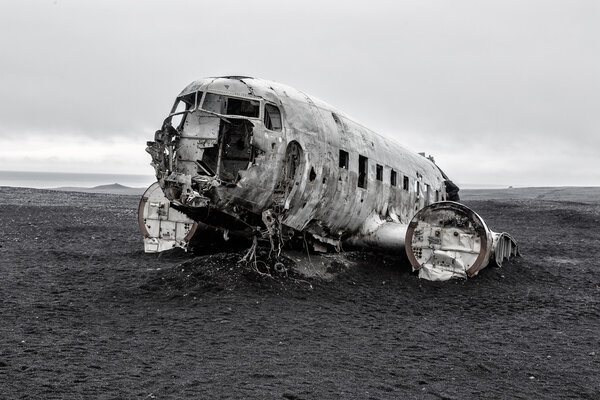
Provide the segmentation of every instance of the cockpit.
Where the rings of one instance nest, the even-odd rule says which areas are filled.
[[[261,98],[241,97],[202,91],[183,94],[177,98],[169,116],[165,119],[162,129],[157,132],[154,144],[147,149],[153,155],[154,163],[164,164],[164,180],[174,189],[173,198],[193,196],[193,192],[202,192],[208,185],[221,184],[236,184],[240,178],[239,171],[248,169],[259,155],[267,151],[257,146],[254,139],[256,132],[262,130],[278,132],[282,131],[282,119],[280,110],[276,105],[265,101]]]
[[[272,104],[262,102],[264,106],[261,114],[261,101],[257,99],[242,98],[207,92],[195,92],[178,97],[168,118],[171,118],[171,125],[179,128],[180,123],[185,119],[185,115],[198,110],[205,111],[216,115],[247,118],[252,119],[259,119],[262,113],[264,122],[265,128],[275,131],[281,131],[281,115],[278,107]]]

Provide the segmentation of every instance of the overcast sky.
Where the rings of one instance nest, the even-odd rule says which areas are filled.
[[[434,155],[438,164],[458,183],[512,185],[600,185],[600,1],[508,1],[459,0],[367,1],[165,1],[1,0],[0,11],[0,170],[153,174],[144,142],[151,140],[180,90],[193,80],[203,77],[236,74],[270,79],[300,89],[337,107],[368,127],[412,149]]]

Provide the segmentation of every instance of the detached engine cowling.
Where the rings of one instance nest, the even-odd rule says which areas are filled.
[[[480,216],[469,208],[457,202],[444,201],[432,204],[420,210],[412,219],[407,230],[405,241],[406,252],[414,271],[419,270],[419,277],[424,279],[442,281],[454,278],[463,278],[474,276],[491,261],[500,266],[504,260],[518,254],[517,244],[511,236],[505,233],[496,233],[491,231]]]
[[[143,195],[138,208],[138,221],[144,240],[144,250],[148,253],[160,252],[174,248],[179,247],[187,250],[188,244],[199,224],[186,215],[172,207],[170,202],[165,196],[158,182],[156,182],[149,187]]]

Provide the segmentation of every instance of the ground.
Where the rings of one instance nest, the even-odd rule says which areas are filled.
[[[487,268],[469,281],[429,282],[420,279],[395,257],[354,251],[345,255],[351,264],[331,281],[280,274],[271,280],[237,265],[239,253],[199,256],[178,252],[167,254],[144,254],[136,220],[137,196],[61,192],[0,187],[0,398],[89,398],[110,399],[133,398],[231,398],[292,399],[337,398],[375,399],[390,398],[600,398],[600,207],[594,197],[556,201],[550,197],[483,199],[481,193],[465,203],[477,211],[494,231],[508,231],[519,241],[522,256],[498,268]]]

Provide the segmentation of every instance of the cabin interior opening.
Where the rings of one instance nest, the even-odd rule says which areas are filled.
[[[403,190],[408,191],[409,189],[409,180],[408,176],[404,176],[403,179]]]
[[[366,188],[367,186],[368,168],[368,158],[361,155],[359,155],[359,165],[358,182],[357,186],[361,188]]]
[[[172,110],[171,117],[171,126],[177,127],[179,134],[175,143],[181,171],[188,174],[215,177],[226,182],[235,183],[239,177],[238,172],[249,167],[258,153],[257,149],[252,145],[252,139],[254,124],[247,118],[258,118],[260,114],[260,101],[226,96],[212,93],[194,92],[178,98]],[[277,107],[271,106],[269,119],[271,128],[281,130],[281,116]],[[193,170],[189,164],[196,165]]]
[[[390,183],[393,187],[397,186],[397,173],[396,171],[392,169],[391,171],[390,178]]]
[[[378,164],[376,166],[376,179],[379,181],[383,181],[383,166]]]
[[[214,175],[224,181],[231,182],[235,182],[238,176],[238,171],[243,170],[248,168],[254,157],[254,150],[251,141],[253,128],[253,124],[249,121],[245,119],[228,119],[227,122],[221,119],[217,146],[206,148],[203,153],[202,159],[197,161],[200,167],[199,172],[202,176],[206,170],[207,175]]]
[[[281,187],[284,193],[289,193],[300,178],[303,166],[303,153],[302,148],[298,142],[293,141],[288,144],[286,151],[286,155],[285,170],[282,178],[283,178]]]

